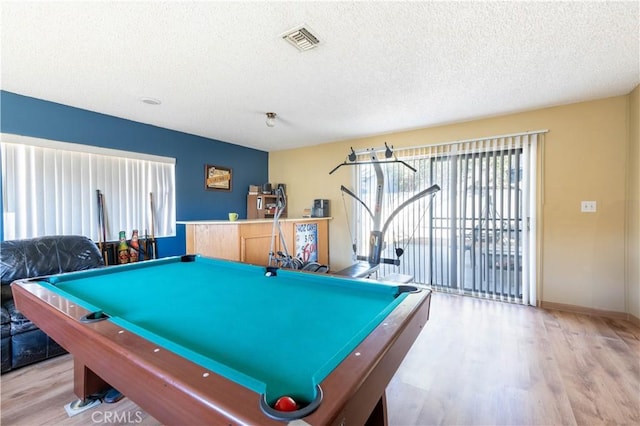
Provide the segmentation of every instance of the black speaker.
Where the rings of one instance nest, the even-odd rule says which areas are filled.
[[[313,204],[312,217],[329,217],[330,215],[329,200],[323,199],[316,199]]]

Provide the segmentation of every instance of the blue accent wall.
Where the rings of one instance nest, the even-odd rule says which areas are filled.
[[[178,221],[195,220],[227,219],[230,211],[238,212],[241,218],[246,218],[246,197],[249,184],[261,184],[268,181],[268,153],[228,143],[132,121],[0,90],[0,132],[59,141],[77,143],[171,157],[176,158],[176,216]],[[207,191],[204,184],[205,164],[224,166],[232,168],[232,191]],[[158,239],[158,252],[161,257],[184,254],[186,250],[184,225],[177,226],[177,236]],[[1,218],[0,214],[0,240],[3,239]]]

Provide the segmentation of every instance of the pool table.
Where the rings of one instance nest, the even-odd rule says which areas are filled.
[[[81,400],[111,384],[163,424],[293,424],[332,425],[386,424],[385,388],[428,319],[431,294],[429,290],[412,286],[271,268],[193,255],[188,255],[13,282],[12,287],[17,308],[74,356],[74,391]],[[293,411],[277,411],[274,402],[283,395],[292,396],[299,407]]]

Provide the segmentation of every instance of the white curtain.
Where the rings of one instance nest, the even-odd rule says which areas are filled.
[[[398,149],[394,151],[394,157],[405,162],[416,170],[415,172],[401,163],[383,163],[384,195],[380,216],[382,222],[405,201],[420,191],[436,183],[442,188],[433,198],[422,199],[405,208],[391,223],[385,236],[386,246],[383,257],[396,259],[401,251],[400,266],[381,265],[382,276],[394,272],[413,275],[415,282],[431,285],[442,290],[536,305],[536,293],[537,154],[538,144],[545,131],[518,134]],[[356,194],[371,208],[375,203],[373,195],[380,178],[375,176],[372,165],[357,166],[355,177]],[[360,203],[353,204],[356,235],[355,243],[359,248],[359,256],[366,249],[372,222]],[[384,160],[384,150],[377,157]]]
[[[137,228],[141,237],[153,231],[155,237],[175,235],[175,159],[25,137],[3,134],[0,145],[2,161],[3,228],[5,240],[28,238],[47,235],[73,234],[86,236],[96,241],[102,240],[102,231],[98,225],[98,203],[97,191],[102,192],[104,203],[104,218],[106,241],[117,241],[119,231],[125,231],[129,239],[133,230]],[[152,215],[150,198],[153,198],[154,207]]]

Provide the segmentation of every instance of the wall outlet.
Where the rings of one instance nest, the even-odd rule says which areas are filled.
[[[596,212],[597,210],[597,205],[596,201],[582,201],[581,204],[581,212],[592,213]]]

